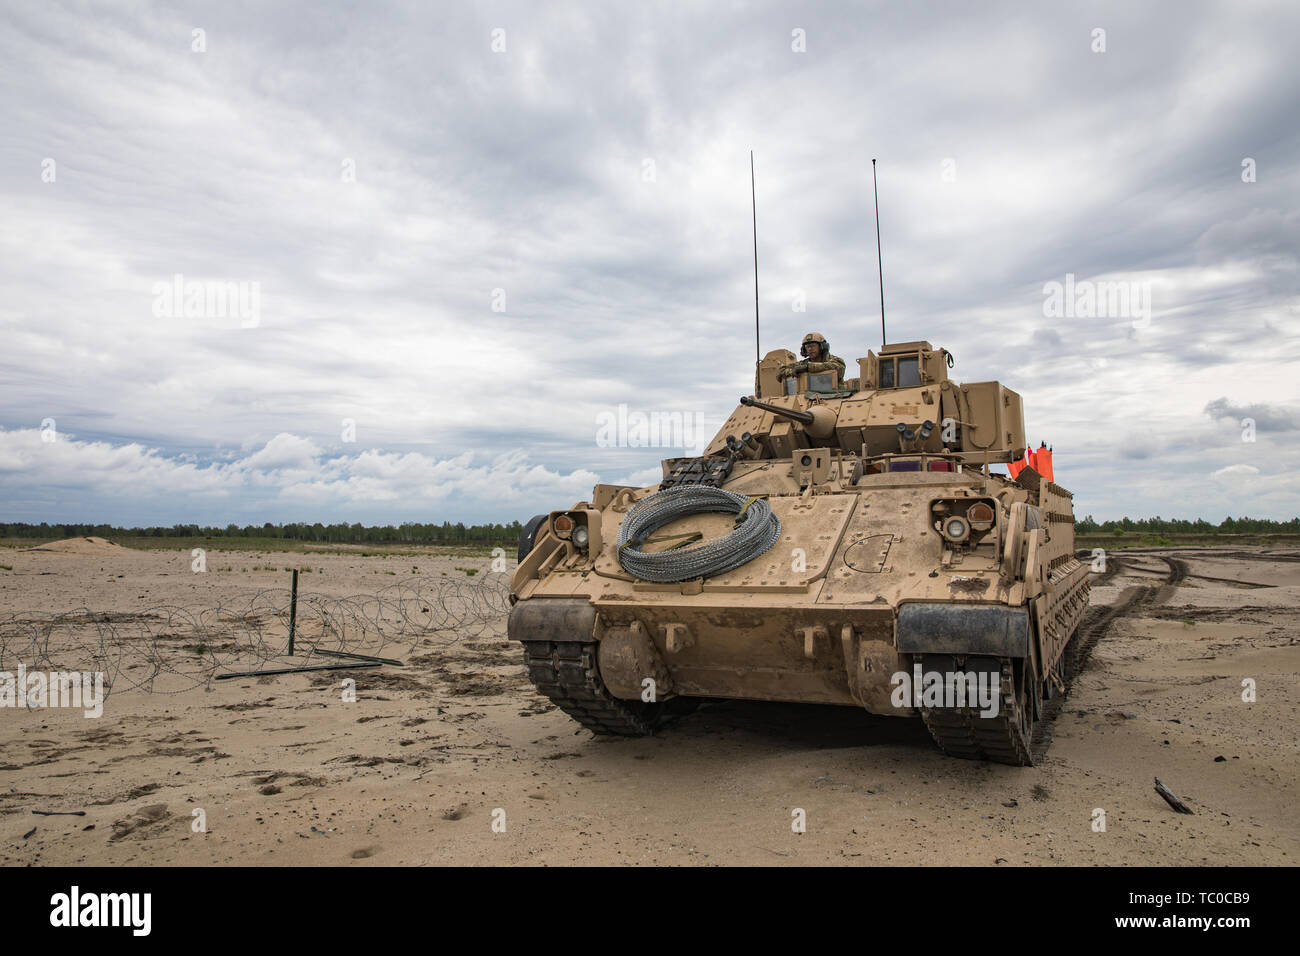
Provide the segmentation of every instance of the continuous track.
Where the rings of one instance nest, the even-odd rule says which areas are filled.
[[[612,696],[600,678],[596,660],[598,644],[593,641],[529,641],[524,643],[529,678],[540,692],[581,725],[599,735],[646,736],[668,718],[691,710],[695,702],[686,698],[677,698],[669,702],[649,703],[623,701]]]
[[[1090,607],[1063,651],[1058,671],[1065,685],[1064,694],[1058,690],[1048,699],[1044,694],[1036,700],[1031,688],[1034,682],[1021,679],[1014,661],[1002,660],[1002,699],[998,715],[991,717],[981,716],[977,707],[947,708],[922,708],[922,717],[940,749],[952,756],[1017,765],[1031,765],[1048,750],[1055,719],[1075,677],[1085,669],[1094,648],[1116,620],[1142,606],[1167,600],[1175,586],[1187,576],[1188,566],[1181,559],[1151,554],[1169,567],[1163,584],[1127,587],[1113,605]],[[1107,570],[1098,574],[1098,582],[1107,581],[1121,569],[1122,561],[1111,555]],[[1038,720],[1025,721],[1027,711],[1038,710]]]
[[[1023,686],[1022,664],[1008,659],[1000,662],[1000,696],[998,712],[995,716],[983,716],[977,706],[921,708],[922,719],[938,745],[947,755],[969,759],[990,761],[1015,765],[1032,765],[1032,720],[1026,720],[1028,697]],[[921,669],[951,669],[950,660],[938,668],[931,668],[923,657]]]

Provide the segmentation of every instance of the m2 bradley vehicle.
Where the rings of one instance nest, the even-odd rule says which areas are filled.
[[[1052,482],[1050,455],[1027,455],[1021,398],[996,381],[959,384],[948,379],[951,355],[922,341],[891,344],[857,361],[858,376],[842,381],[838,370],[789,373],[794,354],[777,349],[758,362],[755,395],[745,397],[700,457],[665,460],[660,484],[641,488],[596,484],[589,501],[533,518],[524,528],[511,587],[510,638],[524,643],[529,676],[542,694],[597,734],[642,735],[703,699],[720,698],[850,705],[881,715],[920,717],[945,754],[1027,766],[1035,720],[1069,677],[1078,627],[1088,602],[1088,570],[1075,556],[1072,494]],[[1009,464],[1014,479],[990,471],[993,464]],[[985,686],[992,701],[975,699]]]

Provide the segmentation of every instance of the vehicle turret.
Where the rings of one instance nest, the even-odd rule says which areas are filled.
[[[749,432],[762,449],[761,458],[788,458],[796,449],[826,447],[866,459],[912,452],[952,455],[969,463],[1007,463],[1023,458],[1026,448],[1022,403],[1019,394],[995,381],[960,384],[949,379],[952,355],[923,341],[890,344],[858,361],[861,375],[843,382],[834,371],[800,374],[779,383],[776,372],[794,357],[786,350],[773,350],[757,364],[758,395],[744,398],[706,448],[706,456],[726,454],[728,436]]]

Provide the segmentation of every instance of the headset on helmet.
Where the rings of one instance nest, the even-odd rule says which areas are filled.
[[[815,342],[819,344],[821,349],[820,357],[823,361],[829,353],[829,345],[825,338],[819,333],[812,332],[806,335],[802,341],[800,353],[803,357],[807,358],[807,347],[809,343]]]

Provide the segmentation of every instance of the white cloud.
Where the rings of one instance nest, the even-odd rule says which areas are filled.
[[[62,434],[52,443],[43,442],[39,430],[0,430],[0,496],[11,502],[8,520],[46,521],[40,513],[19,513],[11,503],[27,499],[32,488],[57,488],[80,505],[68,520],[92,521],[106,510],[158,517],[138,519],[140,523],[176,523],[169,510],[186,510],[185,522],[220,524],[278,513],[279,521],[333,518],[351,520],[359,513],[377,515],[376,503],[399,509],[403,520],[508,520],[540,510],[548,501],[560,508],[587,497],[600,476],[582,469],[563,474],[528,461],[522,453],[501,455],[486,461],[471,451],[444,460],[418,453],[393,453],[371,450],[325,458],[313,442],[284,432],[243,458],[201,465],[133,443],[119,447]]]
[[[257,452],[239,461],[239,468],[260,471],[270,471],[291,469],[304,470],[313,469],[318,466],[321,449],[313,441],[285,433],[277,435]]]
[[[1217,479],[1244,479],[1256,477],[1260,474],[1260,469],[1254,466],[1246,464],[1234,464],[1214,471],[1211,476]]]

